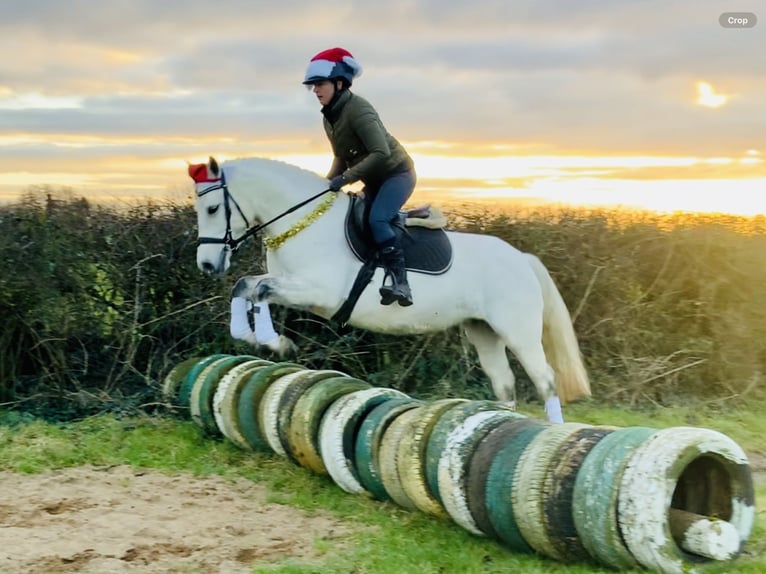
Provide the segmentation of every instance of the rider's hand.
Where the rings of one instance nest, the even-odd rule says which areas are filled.
[[[333,191],[339,191],[346,182],[346,180],[343,174],[335,176],[329,180],[328,188]]]

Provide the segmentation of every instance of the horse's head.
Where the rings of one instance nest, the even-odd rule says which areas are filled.
[[[242,237],[249,226],[248,222],[236,201],[229,192],[223,171],[212,156],[207,164],[189,164],[188,173],[194,181],[196,189],[196,206],[199,243],[197,251],[197,264],[200,270],[209,274],[222,274],[228,269],[232,252],[236,249],[239,243],[237,239]]]

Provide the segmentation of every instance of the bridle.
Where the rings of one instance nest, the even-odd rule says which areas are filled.
[[[220,238],[214,237],[198,237],[198,244],[222,244],[227,246],[233,253],[237,251],[241,244],[249,238],[278,220],[320,197],[331,190],[328,188],[293,206],[265,223],[251,226],[248,220],[237,201],[229,191],[223,170],[221,170],[219,179],[212,185],[196,192],[198,198],[218,189],[223,190],[223,199],[226,221],[226,231],[224,237]],[[240,237],[233,237],[231,225],[232,203],[248,228]]]

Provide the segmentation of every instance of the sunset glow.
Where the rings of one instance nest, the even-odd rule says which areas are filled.
[[[374,105],[386,129],[403,144],[415,161],[419,184],[412,202],[494,202],[507,197],[527,206],[536,202],[663,211],[714,212],[749,215],[766,213],[763,135],[766,131],[766,77],[759,73],[763,58],[761,28],[737,30],[722,28],[715,11],[692,0],[678,0],[663,18],[640,3],[540,3],[394,2],[387,6],[353,1],[325,7],[303,0],[278,3],[222,2],[212,14],[208,2],[174,0],[89,3],[88,8],[52,0],[39,0],[34,10],[21,3],[4,3],[2,47],[6,56],[0,63],[0,201],[7,202],[25,194],[61,189],[98,201],[191,200],[186,164],[251,156],[280,159],[324,175],[333,162],[316,97],[300,85],[310,57],[328,46],[327,30],[339,30],[332,41],[351,51],[364,70],[351,89]]]

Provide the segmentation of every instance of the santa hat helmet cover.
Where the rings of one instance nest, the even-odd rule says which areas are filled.
[[[339,47],[335,47],[320,52],[313,57],[308,66],[303,83],[305,85],[309,85],[322,80],[333,80],[343,78],[351,85],[353,79],[361,75],[362,71],[361,65],[357,62],[349,51]]]

